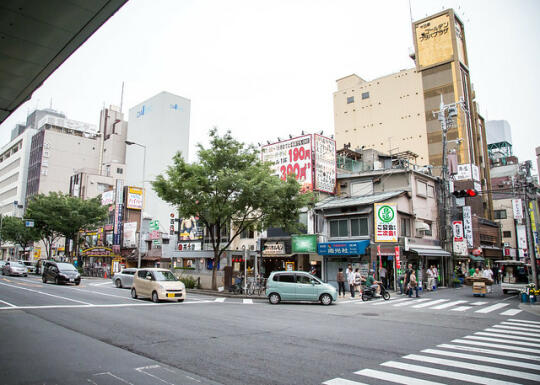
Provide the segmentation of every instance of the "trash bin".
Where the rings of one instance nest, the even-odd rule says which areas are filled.
[[[528,297],[527,293],[521,293],[521,302],[523,303],[527,303],[529,300],[529,295]]]

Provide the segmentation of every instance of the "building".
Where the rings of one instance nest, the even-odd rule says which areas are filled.
[[[488,155],[492,165],[505,165],[508,158],[513,156],[512,147],[511,125],[505,120],[486,121],[486,134],[488,146]]]
[[[366,148],[389,154],[407,151],[417,155],[416,162],[420,165],[431,165],[435,175],[440,175],[442,163],[442,135],[441,124],[433,112],[438,110],[442,100],[446,104],[461,102],[462,107],[457,107],[457,114],[448,130],[448,150],[455,153],[457,165],[478,166],[480,187],[488,193],[482,195],[483,211],[476,214],[492,219],[492,205],[489,191],[491,191],[484,121],[478,110],[470,80],[464,26],[453,10],[449,9],[413,23],[413,36],[415,44],[415,53],[411,56],[415,61],[415,67],[368,81],[354,74],[337,80],[337,90],[334,94],[334,115],[336,144],[339,149],[346,145],[354,149]]]
[[[148,257],[159,258],[167,255],[167,251],[162,250],[163,239],[167,239],[168,253],[176,249],[176,242],[168,242],[169,238],[174,236],[174,229],[171,230],[171,215],[175,215],[178,211],[174,207],[160,199],[152,188],[150,184],[157,176],[165,172],[168,166],[172,164],[174,155],[179,151],[187,161],[189,145],[190,100],[167,92],[162,92],[130,108],[129,113],[129,131],[127,139],[128,147],[126,151],[126,165],[127,163],[126,184],[134,186],[143,186],[145,191],[144,202],[144,215],[152,218],[154,226],[158,227],[157,231],[161,234],[158,238],[149,238],[149,234],[143,234],[143,238],[152,248],[146,252]]]

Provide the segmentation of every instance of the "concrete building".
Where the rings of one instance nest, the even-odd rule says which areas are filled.
[[[457,115],[447,134],[449,152],[455,152],[457,165],[478,166],[481,189],[487,191],[483,196],[483,211],[476,214],[492,219],[492,205],[489,191],[491,191],[484,118],[479,114],[470,80],[463,22],[449,9],[413,23],[413,39],[415,43],[415,53],[411,56],[415,61],[415,67],[368,81],[354,74],[337,80],[337,90],[334,94],[335,133],[337,149],[346,145],[354,149],[367,148],[390,154],[410,151],[419,165],[432,165],[434,175],[440,175],[442,162],[442,137],[441,124],[432,113],[438,110],[442,99],[445,105],[462,101],[464,109],[458,108]]]
[[[170,223],[171,214],[177,212],[176,208],[161,200],[153,190],[150,184],[158,175],[164,173],[167,167],[172,164],[174,155],[179,151],[186,160],[188,158],[190,112],[190,100],[167,92],[162,92],[140,103],[129,110],[129,132],[127,137],[129,145],[126,151],[126,161],[127,167],[126,184],[136,186],[143,186],[145,191],[144,204],[144,214],[159,222],[159,231],[166,239],[171,236]],[[160,248],[159,242],[154,242],[143,234],[143,238],[148,241],[148,245],[152,244],[152,249],[148,250],[148,256],[158,258],[168,253]],[[174,251],[176,242],[168,243]]]
[[[504,120],[486,121],[486,134],[488,146],[488,155],[492,166],[504,165],[507,164],[509,158],[513,156],[512,146],[511,125],[506,121]]]

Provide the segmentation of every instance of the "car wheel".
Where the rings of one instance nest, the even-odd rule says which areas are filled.
[[[78,281],[74,283],[78,286],[79,284],[80,286],[80,283],[82,282]]]
[[[362,301],[368,301],[369,297],[368,298],[367,294],[362,294]]]
[[[503,294],[507,294],[508,292],[508,290],[504,289],[503,290]]]
[[[25,277],[27,277],[27,274],[22,275]]]
[[[178,303],[179,301],[180,303],[185,301],[183,300],[185,299],[178,299]]]
[[[47,278],[44,276],[42,276],[42,281],[43,283],[47,283]]]
[[[155,303],[159,303],[159,298],[157,292],[154,291],[152,294],[152,301]]]
[[[133,299],[137,299],[137,294],[135,288],[132,288],[131,291],[131,296]]]
[[[55,283],[56,285],[60,285],[60,281],[58,277],[55,278]]]
[[[279,294],[275,293],[271,293],[269,296],[269,302],[274,305],[279,304],[281,300]]]
[[[118,288],[122,288],[122,284],[120,280],[121,279],[117,279],[116,281],[115,279],[115,287]]]
[[[383,295],[383,299],[385,300],[389,300],[390,298],[390,294],[387,292],[386,291]]]
[[[321,304],[327,306],[331,304],[332,302],[332,298],[328,293],[327,295],[326,293],[321,295],[320,300]]]

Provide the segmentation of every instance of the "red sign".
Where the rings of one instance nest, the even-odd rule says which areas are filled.
[[[399,269],[401,268],[400,259],[400,250],[399,246],[395,246],[395,252],[396,264],[396,268]]]

